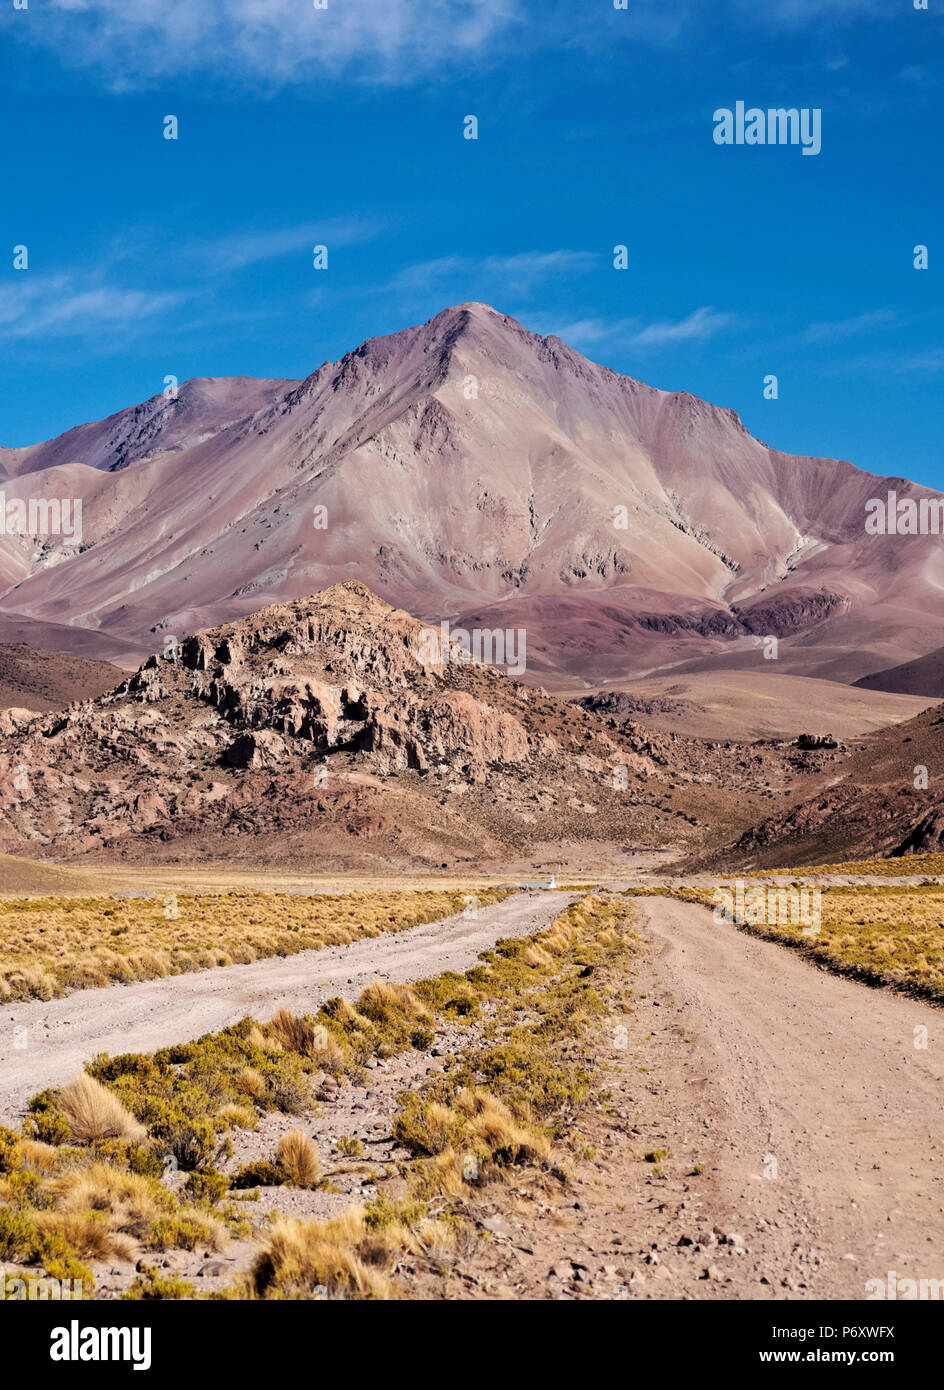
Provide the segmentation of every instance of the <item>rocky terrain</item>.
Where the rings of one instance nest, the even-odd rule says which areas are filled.
[[[118,668],[106,662],[89,661],[39,649],[24,642],[16,643],[0,643],[0,708],[18,707],[38,711],[48,711],[62,708],[69,703],[95,697],[114,687],[124,675]]]
[[[817,725],[793,738],[699,739],[645,722],[677,707],[613,690],[569,703],[466,655],[465,650],[353,580],[302,600],[275,605],[164,647],[106,693],[50,713],[15,707],[0,710],[0,853],[57,861],[282,864],[326,871],[440,869],[500,872],[510,862],[555,863],[583,843],[617,870],[645,845],[678,855],[686,866],[761,866],[848,858],[841,852],[898,853],[938,847],[944,823],[934,789],[915,789],[913,765],[934,767],[941,720],[933,711],[877,734],[839,738]]]
[[[944,580],[944,554],[938,537],[865,535],[865,502],[894,488],[901,497],[929,495],[915,484],[861,472],[846,462],[787,455],[751,437],[735,413],[685,393],[660,390],[594,364],[553,336],[543,338],[485,304],[447,308],[424,324],[369,341],[300,382],[203,379],[42,444],[0,451],[0,479],[7,502],[35,497],[82,500],[82,542],[8,534],[0,538],[0,639],[29,641],[134,666],[169,634],[178,638],[355,577],[395,604],[428,619],[527,629],[529,678],[562,690],[579,678],[591,688],[698,659],[765,667],[759,639],[779,638],[779,671],[846,682],[922,656],[944,642],[944,620],[925,595]]]
[[[589,840],[614,848],[652,842],[682,851],[739,830],[762,815],[771,798],[818,774],[828,751],[787,750],[768,760],[764,751],[701,744],[597,715],[518,682],[492,666],[464,659],[462,648],[429,648],[430,629],[354,581],[188,637],[168,655],[154,655],[110,693],[47,716],[14,709],[0,712],[0,852],[41,857],[192,861],[220,857],[333,869],[500,864],[525,849]]]
[[[744,869],[837,862],[937,852],[944,846],[944,787],[941,780],[941,756],[944,745],[944,717],[938,704],[917,717],[845,746],[816,750],[829,758],[830,775],[814,794],[800,797],[739,836],[733,843],[704,855],[698,853],[685,863],[702,868]]]

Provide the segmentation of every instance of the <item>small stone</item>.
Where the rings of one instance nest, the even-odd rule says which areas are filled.
[[[510,1237],[512,1234],[512,1228],[508,1221],[499,1216],[491,1216],[481,1221],[480,1226],[491,1234],[500,1237]]]

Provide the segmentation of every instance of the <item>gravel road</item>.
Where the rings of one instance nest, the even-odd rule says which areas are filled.
[[[644,933],[660,948],[654,965],[663,1002],[661,1023],[667,1047],[658,1072],[666,1087],[666,1120],[688,1110],[690,1122],[704,1127],[706,1147],[713,1148],[714,1216],[743,1235],[750,1252],[734,1285],[713,1296],[763,1297],[760,1275],[770,1279],[769,1297],[865,1298],[868,1279],[944,1279],[944,1012],[932,1006],[823,972],[788,949],[714,922],[709,910],[671,899],[640,899]],[[695,1045],[686,1049],[674,1040],[681,1029]]]
[[[450,970],[462,971],[474,965],[480,952],[502,937],[529,935],[545,927],[576,895],[545,891],[514,894],[500,903],[478,910],[474,917],[458,916],[350,944],[145,982],[84,990],[50,1001],[27,1001],[3,1005],[0,1017],[0,1123],[13,1123],[35,1092],[71,1079],[95,1054],[149,1051],[227,1027],[249,1013],[265,1019],[282,1006],[297,1012],[311,1012],[329,997],[340,995],[352,1000],[374,979],[410,981]]]

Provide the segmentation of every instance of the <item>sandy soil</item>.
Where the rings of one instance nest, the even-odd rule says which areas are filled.
[[[489,1240],[441,1282],[420,1270],[410,1292],[419,1297],[526,1299],[865,1299],[868,1279],[944,1279],[944,1125],[941,1120],[943,1016],[939,1010],[821,972],[784,948],[719,925],[700,907],[663,899],[640,900],[640,929],[654,949],[637,963],[634,1010],[599,1031],[600,1086],[577,1126],[593,1154],[564,1186],[547,1181],[486,1190],[474,1215]],[[914,1049],[915,1029],[928,1028],[928,1050]],[[665,1151],[659,1162],[644,1161],[653,1151]]]
[[[944,1016],[939,1009],[827,974],[783,948],[715,923],[709,911],[679,901],[650,899],[644,902],[645,929],[661,949],[655,966],[666,1004],[676,1010],[665,1022],[693,1032],[696,1048],[677,1078],[694,1096],[712,1152],[708,1201],[716,1221],[741,1233],[752,1258],[735,1261],[737,1296],[764,1296],[757,1280],[765,1272],[780,1297],[786,1291],[827,1298],[863,1298],[865,1281],[895,1270],[899,1279],[944,1277],[944,1127],[940,1107],[944,1076]],[[916,1047],[916,1029],[927,1028],[927,1049]],[[672,1117],[670,1070],[661,1077],[669,1086],[666,1120]]]
[[[35,1092],[70,1079],[94,1054],[149,1051],[224,1028],[250,1013],[266,1018],[281,1006],[300,1013],[311,1011],[328,998],[339,994],[353,1000],[374,978],[409,981],[450,970],[464,970],[475,964],[479,953],[500,937],[530,934],[546,926],[575,895],[558,892],[520,893],[467,917],[460,916],[342,947],[302,952],[296,955],[145,982],[80,991],[60,999],[7,1004],[0,1013],[0,1123],[11,1123]]]
[[[791,739],[803,732],[830,732],[838,739],[851,739],[912,718],[936,702],[936,698],[866,691],[838,682],[785,671],[783,661],[765,662],[758,656],[760,669],[722,670],[722,663],[710,670],[683,670],[607,684],[607,689],[625,690],[644,698],[664,698],[685,703],[678,712],[635,716],[646,726],[695,738],[749,742],[758,739]],[[580,697],[588,692],[575,686],[568,694]]]

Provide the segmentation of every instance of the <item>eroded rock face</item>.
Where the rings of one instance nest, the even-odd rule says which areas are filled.
[[[611,732],[595,717],[518,683],[481,662],[431,660],[424,625],[353,582],[188,637],[175,660],[153,656],[112,692],[50,716],[7,710],[0,725],[0,782],[11,791],[0,809],[0,845],[64,855],[113,850],[135,854],[134,845],[208,836],[263,836],[313,822],[360,841],[400,835],[406,806],[439,855],[429,823],[466,844],[493,843],[492,821],[549,835],[569,816],[581,829],[597,810],[600,786],[613,787],[612,767],[619,762],[640,786],[656,774],[664,752],[648,734]],[[612,803],[619,816],[635,803],[631,789]],[[473,813],[457,791],[482,793]],[[525,786],[536,777],[539,793]]]
[[[269,729],[251,733],[240,733],[224,751],[221,760],[223,766],[239,769],[276,767],[286,761],[289,755],[283,740],[274,732]]]

